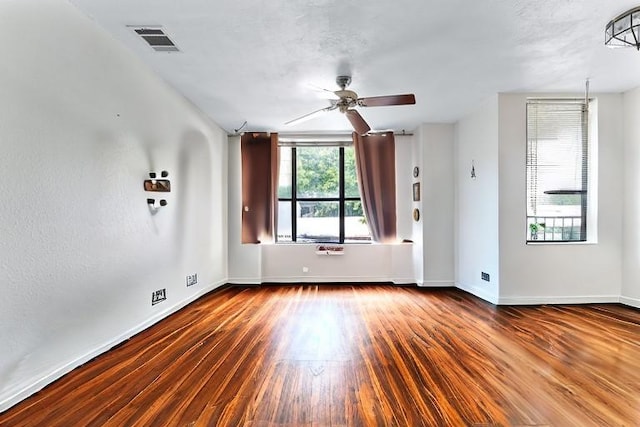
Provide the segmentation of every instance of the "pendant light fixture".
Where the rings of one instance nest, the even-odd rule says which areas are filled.
[[[613,19],[606,25],[605,34],[605,45],[612,48],[621,47],[626,47],[631,46],[640,51],[640,7],[636,7],[625,12]]]

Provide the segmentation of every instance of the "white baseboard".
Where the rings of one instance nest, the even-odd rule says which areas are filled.
[[[625,303],[620,296],[614,295],[595,295],[573,296],[530,296],[500,297],[492,295],[484,289],[478,287],[468,286],[458,283],[454,284],[460,289],[472,294],[493,304],[500,305],[525,305],[582,304],[605,303],[617,303],[621,302]],[[640,307],[640,300],[629,299],[628,305],[638,304],[637,307]]]
[[[498,305],[533,305],[556,304],[581,304],[604,303],[616,303],[620,302],[620,297],[616,295],[588,295],[584,296],[539,296],[517,297],[500,297],[498,301]]]
[[[225,282],[231,284],[244,285],[257,285],[261,284],[261,279],[259,278],[241,278],[236,277],[234,278],[228,278],[227,282]]]
[[[455,286],[460,289],[471,294],[488,302],[494,304],[498,304],[498,298],[494,295],[489,292],[485,289],[473,286],[467,286],[462,284],[458,282],[455,282]]]
[[[69,372],[135,335],[184,307],[209,292],[226,283],[226,280],[213,283],[187,298],[156,314],[152,317],[101,345],[74,359],[60,365],[52,368],[50,372],[38,378],[33,378],[28,384],[15,387],[7,390],[0,395],[0,412],[4,411],[40,390]]]
[[[452,280],[426,280],[422,282],[421,281],[419,286],[422,287],[454,287],[456,283]]]
[[[636,298],[632,298],[624,296],[620,296],[620,303],[637,308],[640,308],[640,299]]]
[[[391,282],[397,285],[414,284],[415,284],[418,282],[414,279],[416,278],[393,278],[395,279],[391,279]]]
[[[379,276],[366,277],[364,276],[354,276],[350,277],[342,276],[313,276],[305,275],[303,276],[268,276],[262,277],[262,283],[351,283],[364,282],[368,283],[373,282],[392,282],[396,283],[393,278],[383,278]],[[416,281],[414,280],[406,283],[413,283]]]
[[[395,284],[415,284],[418,282],[412,277],[405,277],[385,278],[378,276],[371,277],[365,276],[355,276],[351,277],[339,276],[316,276],[304,275],[302,276],[267,276],[259,278],[238,278],[230,277],[227,283],[235,284],[258,285],[262,283],[356,283],[360,282],[371,283],[386,283],[391,282]],[[444,282],[439,284],[429,283],[429,286],[448,286],[445,284],[453,282]]]

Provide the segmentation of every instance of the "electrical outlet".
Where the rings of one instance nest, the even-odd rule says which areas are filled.
[[[303,266],[302,269],[303,273],[307,273],[309,272],[309,268],[305,266]]]
[[[485,281],[490,282],[490,276],[489,274],[485,272],[481,272],[481,279]]]
[[[152,292],[152,306],[157,304],[165,300],[166,300],[166,288],[162,288],[164,289],[157,290]]]
[[[197,284],[198,282],[198,280],[197,273],[194,273],[194,274],[186,276],[186,286],[189,287]]]

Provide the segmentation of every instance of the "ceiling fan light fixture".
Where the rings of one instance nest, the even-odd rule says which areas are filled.
[[[344,90],[350,85],[351,81],[351,76],[337,76],[336,80],[336,84],[343,90]]]
[[[640,51],[640,7],[636,7],[625,12],[610,21],[605,28],[605,45],[612,48],[627,47],[631,46]]]

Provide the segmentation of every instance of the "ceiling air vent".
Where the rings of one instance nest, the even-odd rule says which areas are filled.
[[[161,52],[178,52],[179,50],[173,42],[164,32],[162,28],[158,27],[137,27],[133,30],[155,50]]]

